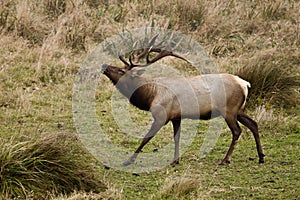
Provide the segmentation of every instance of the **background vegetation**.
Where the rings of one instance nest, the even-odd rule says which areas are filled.
[[[300,29],[300,4],[299,0],[249,1],[219,0],[205,1],[196,0],[186,1],[182,0],[160,1],[80,0],[76,1],[70,0],[0,0],[0,7],[0,129],[1,133],[0,140],[0,199],[122,199],[250,199],[300,199],[300,136],[299,109]],[[248,131],[244,131],[232,159],[233,165],[218,167],[218,162],[224,155],[229,145],[231,135],[225,126],[214,150],[206,158],[199,158],[198,153],[205,129],[205,122],[200,123],[197,136],[188,152],[182,155],[181,164],[175,167],[167,167],[157,172],[148,174],[131,174],[106,168],[92,158],[80,145],[76,137],[76,132],[72,118],[72,88],[77,73],[85,57],[104,39],[125,29],[138,28],[146,25],[176,30],[192,35],[195,40],[199,41],[218,65],[218,71],[236,74],[251,82],[252,88],[249,96],[248,111],[260,125],[263,146],[266,152],[266,164],[257,165],[253,138]],[[102,127],[111,135],[114,141],[127,148],[134,149],[140,140],[127,138],[111,120],[109,104],[112,87],[108,80],[104,79],[98,96],[99,115],[104,115],[106,120]],[[148,145],[148,150],[159,148],[172,139],[168,127]],[[142,125],[148,119],[144,117],[144,113],[134,110]]]

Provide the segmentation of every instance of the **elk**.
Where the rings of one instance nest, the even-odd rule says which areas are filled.
[[[221,165],[230,163],[231,155],[242,131],[238,123],[239,122],[251,130],[255,139],[257,151],[259,159],[259,163],[264,163],[264,155],[260,141],[257,123],[244,112],[246,100],[250,83],[236,76],[229,74],[207,74],[189,77],[174,77],[146,78],[131,72],[135,67],[146,67],[167,56],[172,56],[188,62],[188,60],[170,50],[163,49],[158,46],[154,46],[157,35],[150,40],[150,42],[139,55],[132,51],[129,57],[129,63],[123,56],[119,55],[119,59],[124,63],[125,67],[119,67],[106,64],[102,64],[102,73],[108,77],[119,91],[129,99],[130,103],[142,110],[150,111],[154,120],[150,129],[144,137],[140,145],[129,159],[123,163],[124,167],[133,163],[142,149],[156,134],[164,125],[171,121],[173,126],[173,134],[175,146],[174,157],[170,165],[179,164],[179,145],[181,122],[183,118],[208,120],[220,116],[224,118],[232,133],[232,141],[225,157],[220,163]],[[146,63],[142,64],[134,63],[133,59],[138,62],[140,59],[146,57]],[[150,59],[150,52],[158,54],[152,59]]]

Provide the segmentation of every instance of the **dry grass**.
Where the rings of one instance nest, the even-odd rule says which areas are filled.
[[[98,193],[104,190],[106,187],[98,178],[96,170],[90,163],[90,157],[78,143],[74,135],[70,134],[59,133],[53,134],[53,133],[27,137],[23,136],[15,135],[8,140],[1,138],[0,166],[1,170],[1,184],[0,188],[1,194],[1,198],[7,199],[12,198],[19,198],[23,199],[30,198],[49,198],[49,194],[58,194],[63,193],[68,194],[76,190],[91,191]]]
[[[166,179],[165,183],[160,191],[158,196],[154,198],[161,199],[186,199],[188,195],[189,199],[196,199],[196,197],[200,197],[201,195],[201,200],[205,198],[204,194],[201,194],[197,193],[198,190],[201,186],[201,182],[199,178],[194,177],[190,177],[186,175],[183,175],[179,177],[171,177],[167,179]],[[208,196],[206,196],[207,200]]]
[[[293,117],[299,114],[299,106],[300,28],[299,1],[293,0],[255,1],[209,0],[202,1],[198,0],[186,1],[181,0],[161,1],[156,0],[148,1],[133,0],[129,1],[87,0],[72,1],[68,0],[24,0],[1,0],[0,8],[0,122],[2,153],[1,164],[9,158],[19,167],[18,174],[29,176],[24,169],[35,170],[24,163],[28,158],[32,160],[34,156],[31,151],[43,151],[45,157],[53,162],[60,161],[69,166],[82,159],[84,154],[78,153],[78,159],[69,154],[64,155],[58,154],[73,147],[74,138],[67,140],[69,136],[56,134],[52,137],[44,137],[46,132],[76,132],[72,119],[72,89],[74,78],[84,59],[96,46],[106,38],[123,30],[148,26],[173,29],[188,34],[201,43],[218,65],[219,71],[238,74],[252,83],[249,104],[258,108],[252,112],[261,124],[263,135],[272,139],[276,136],[269,133],[275,129],[280,136],[288,137],[285,133],[299,133],[297,118]],[[125,180],[120,180],[122,187],[112,185],[119,177],[118,172],[115,178],[102,180],[111,186],[101,198],[114,199],[137,198],[135,191],[140,186],[137,182],[151,182],[143,188],[150,193],[144,198],[153,197],[153,192],[162,186],[158,196],[172,199],[171,195],[175,193],[177,198],[197,199],[206,194],[199,179],[183,174],[164,180],[165,175],[155,177],[149,181],[149,176],[137,180],[129,175],[122,175]],[[31,187],[39,188],[38,193],[42,193],[49,189],[55,191],[47,197],[55,199],[57,194],[65,189],[61,185],[43,184],[41,180],[36,181],[45,188],[41,188],[27,181],[23,186],[8,186],[12,182],[6,181],[5,190],[3,184],[3,171],[1,171],[1,191],[5,197],[21,195],[32,198]],[[75,183],[68,192],[71,196],[63,194],[58,195],[60,199],[98,199],[100,194],[92,194],[81,191],[72,193],[74,189],[82,189],[93,190],[93,186],[77,187],[81,180],[74,179]],[[86,173],[90,165],[79,165],[82,169],[61,170],[62,163],[57,164],[58,171],[68,172],[70,176],[83,171],[88,178],[96,174]],[[206,196],[218,194],[218,190],[223,194],[230,178],[225,176],[226,180],[211,187],[217,191]],[[262,192],[274,191],[279,195],[293,196],[294,192],[277,192],[275,187]],[[51,177],[48,166],[43,164],[45,173]],[[14,174],[8,174],[6,180],[17,179]],[[229,189],[226,194],[227,199],[238,196],[231,195]],[[67,146],[57,143],[58,138],[63,140]],[[295,107],[295,109],[283,110],[282,107]],[[27,137],[17,137],[7,138],[16,135],[27,135]],[[292,151],[295,147],[281,146]],[[64,176],[59,182],[70,180]],[[104,179],[113,172],[103,174]],[[289,117],[284,116],[283,112],[288,112]],[[269,182],[265,188],[272,187]],[[241,177],[250,175],[245,172]],[[9,154],[16,151],[19,154]],[[288,142],[296,141],[291,138]],[[108,100],[104,98],[98,101]],[[267,174],[263,170],[262,175]],[[91,179],[85,179],[86,183]],[[40,165],[35,169],[40,169]]]
[[[281,51],[273,51],[263,52],[260,51],[258,55],[254,54],[250,59],[240,60],[242,67],[240,67],[236,73],[241,77],[247,80],[251,83],[250,98],[251,104],[258,105],[262,103],[279,107],[293,107],[299,105],[299,100],[300,78],[299,74],[300,64],[300,56],[299,52],[293,50],[289,52],[289,50]]]
[[[121,200],[122,198],[121,192],[112,185],[109,185],[107,190],[106,191],[99,194],[99,193],[88,192],[80,191],[73,192],[72,194],[64,195],[59,195],[57,196],[51,195],[50,200],[95,200],[104,199],[111,200],[109,199],[117,200]]]

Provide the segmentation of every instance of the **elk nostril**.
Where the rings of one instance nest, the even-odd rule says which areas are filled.
[[[108,66],[107,64],[103,64],[101,67],[101,71],[104,72]]]
[[[102,68],[107,68],[108,65],[106,64],[102,64]]]

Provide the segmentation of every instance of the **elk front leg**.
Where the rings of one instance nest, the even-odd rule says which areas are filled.
[[[173,127],[174,133],[174,138],[175,148],[174,155],[174,159],[171,163],[171,165],[179,164],[179,147],[180,135],[180,131],[181,119],[174,119],[176,120],[172,120]]]
[[[141,151],[144,146],[152,139],[165,123],[165,120],[161,120],[163,119],[156,117],[158,118],[154,118],[154,122],[153,122],[151,127],[147,134],[144,137],[141,144],[140,145],[136,150],[132,156],[126,161],[122,164],[125,166],[127,166],[135,162],[136,159],[138,155]]]

